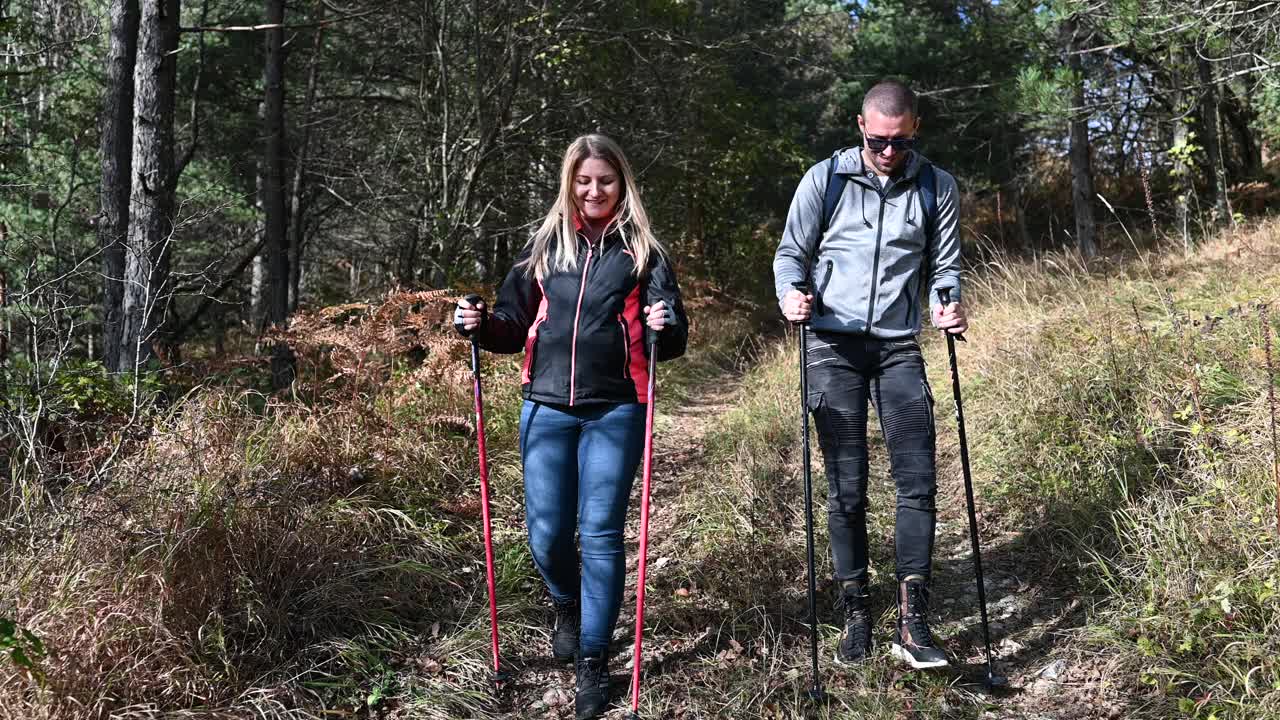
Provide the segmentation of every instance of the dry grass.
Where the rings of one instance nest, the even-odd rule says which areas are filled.
[[[519,675],[504,700],[487,692],[487,620],[465,352],[445,327],[447,297],[406,295],[303,317],[291,338],[303,352],[300,391],[288,400],[204,385],[122,433],[86,433],[112,463],[39,463],[57,474],[20,473],[6,493],[0,557],[0,611],[47,646],[37,673],[0,664],[0,718],[565,717],[566,706],[540,704],[546,687],[572,688],[567,671],[542,665],[548,611],[525,544],[516,435],[518,375],[514,359],[486,357],[486,392],[504,651]],[[1262,717],[1274,714],[1280,677],[1275,644],[1278,608],[1269,382],[1257,304],[1280,295],[1280,226],[1272,222],[1225,235],[1192,255],[1151,253],[1087,266],[1067,253],[1019,261],[991,253],[966,290],[976,323],[960,361],[993,583],[1020,580],[1085,602],[1047,609],[998,633],[1040,646],[1005,658],[1006,670],[1031,677],[1046,660],[1060,656],[1085,669],[1072,701],[1096,692],[1125,717]],[[809,707],[803,525],[795,432],[794,338],[761,340],[749,308],[711,288],[695,288],[690,301],[695,347],[689,359],[663,369],[660,426],[669,464],[659,464],[643,715],[654,718],[931,717],[1065,717],[1030,692],[998,699],[978,694],[958,676],[903,672],[884,656],[858,670],[834,673],[827,660],[839,628],[823,625],[823,669],[832,700],[825,708]],[[954,436],[944,428],[940,443],[946,530],[940,530],[939,583],[956,594],[966,586],[967,561],[949,548],[961,541]],[[891,565],[892,486],[873,477],[873,562],[881,574]],[[964,663],[977,660],[974,628],[961,605],[939,610],[943,637]],[[941,425],[949,415],[943,348],[935,337],[925,342]],[[627,610],[616,640],[615,689],[619,692],[630,634]],[[822,580],[820,613],[832,619],[830,582]],[[818,548],[826,545],[820,492]],[[876,625],[882,640],[892,623],[885,612]],[[876,607],[890,606],[882,586]]]
[[[116,403],[110,416],[68,413],[56,419],[67,430],[84,427],[102,464],[68,464],[66,447],[32,444],[40,462],[14,463],[19,471],[6,495],[0,573],[0,617],[11,617],[45,647],[34,672],[10,662],[0,664],[0,718],[264,717],[297,718],[401,708],[417,717],[473,717],[493,709],[483,682],[487,639],[482,555],[476,553],[480,519],[467,347],[448,326],[448,293],[392,293],[380,303],[346,305],[299,317],[285,336],[299,353],[300,379],[291,398],[274,398],[228,386],[197,385],[171,406],[149,405],[131,424]],[[543,598],[524,544],[519,466],[514,447],[519,404],[517,361],[486,354],[484,371],[504,639],[535,638],[542,631]],[[715,303],[695,297],[722,329],[707,360],[683,371],[691,382],[736,359],[741,331]],[[669,391],[677,391],[682,380],[663,372]],[[128,391],[103,385],[101,393]]]

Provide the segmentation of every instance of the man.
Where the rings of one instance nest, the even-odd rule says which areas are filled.
[[[897,497],[895,535],[898,616],[891,653],[916,668],[947,666],[947,656],[932,638],[926,614],[935,524],[935,439],[932,398],[919,345],[921,295],[926,292],[934,326],[958,335],[968,328],[960,300],[958,193],[955,179],[912,149],[920,123],[915,95],[902,83],[886,79],[868,90],[857,120],[864,142],[810,168],[797,188],[774,262],[775,288],[784,317],[794,323],[809,323],[812,329],[805,354],[809,377],[808,409],[813,413],[826,466],[830,542],[845,627],[834,657],[838,664],[856,663],[868,657],[871,645],[866,517],[868,471],[866,431],[868,401],[874,404],[888,448]],[[847,180],[825,233],[820,236],[829,165]],[[944,306],[938,295],[945,288],[951,301]],[[807,283],[806,294],[794,289],[797,282]]]

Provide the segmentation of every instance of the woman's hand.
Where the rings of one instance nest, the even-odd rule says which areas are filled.
[[[485,312],[485,302],[474,295],[458,300],[453,319],[455,329],[464,336],[468,335],[481,325]]]
[[[673,322],[674,318],[671,309],[666,306],[664,301],[659,301],[650,306],[646,306],[643,310],[646,316],[646,323],[649,328],[655,331],[660,331],[668,324]]]

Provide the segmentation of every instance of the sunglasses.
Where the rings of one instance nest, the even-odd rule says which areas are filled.
[[[916,142],[916,138],[880,138],[864,135],[864,139],[867,146],[871,151],[878,153],[883,151],[891,145],[896,152],[900,152],[912,149]]]

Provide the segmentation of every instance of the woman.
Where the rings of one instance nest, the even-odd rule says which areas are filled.
[[[625,578],[623,532],[631,486],[643,452],[648,376],[644,326],[657,332],[657,360],[671,360],[684,353],[688,329],[677,281],[664,250],[654,236],[629,164],[617,143],[599,134],[576,138],[564,154],[557,199],[502,284],[493,314],[486,314],[484,304],[459,301],[454,320],[465,335],[476,331],[481,346],[495,353],[525,352],[520,439],[530,548],[557,610],[551,651],[558,660],[576,662],[575,711],[578,719],[599,717],[609,700],[607,650],[619,613]]]

